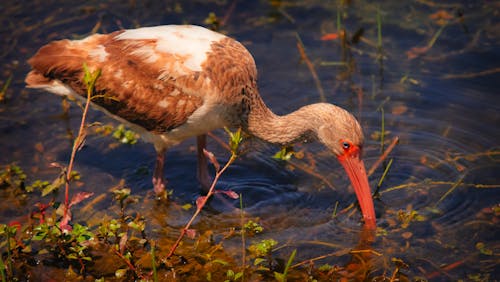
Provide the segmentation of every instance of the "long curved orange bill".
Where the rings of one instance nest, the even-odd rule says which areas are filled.
[[[366,227],[374,229],[376,226],[376,219],[372,197],[367,175],[363,161],[360,158],[359,154],[345,154],[338,157],[339,162],[341,163],[347,173],[356,194],[361,210],[365,223]]]

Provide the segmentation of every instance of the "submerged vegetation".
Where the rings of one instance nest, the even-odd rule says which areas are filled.
[[[110,152],[123,144],[137,146],[139,136],[122,125],[91,123],[87,121],[88,103],[82,106],[81,123],[75,138],[72,132],[68,164],[61,164],[41,153],[56,146],[51,139],[23,149],[33,155],[35,165],[1,159],[0,166],[0,195],[3,202],[0,230],[0,280],[8,281],[60,279],[94,281],[430,281],[438,280],[489,281],[498,279],[499,251],[497,226],[500,219],[500,199],[493,197],[475,205],[467,197],[481,197],[473,192],[496,191],[500,188],[498,180],[471,176],[475,169],[498,169],[500,149],[496,147],[470,147],[460,152],[451,142],[435,144],[426,139],[425,146],[442,147],[432,151],[415,152],[412,142],[419,142],[409,131],[420,129],[408,121],[417,114],[410,103],[422,98],[417,89],[430,83],[424,74],[440,71],[438,64],[472,51],[481,38],[492,45],[498,44],[498,25],[480,18],[483,13],[489,16],[499,12],[498,3],[484,5],[493,12],[469,12],[466,6],[449,2],[416,1],[423,9],[398,10],[406,19],[392,14],[399,7],[392,3],[356,5],[347,1],[265,1],[268,13],[244,14],[243,32],[280,24],[298,25],[305,10],[308,17],[317,12],[329,14],[320,24],[315,22],[316,35],[307,34],[299,28],[288,34],[291,44],[283,53],[292,55],[303,70],[298,77],[310,83],[315,101],[328,101],[339,92],[350,93],[346,101],[365,125],[369,119],[381,122],[367,126],[365,154],[371,155],[367,173],[371,175],[379,220],[375,233],[359,227],[357,206],[340,199],[331,199],[327,206],[312,207],[284,208],[288,215],[285,219],[270,213],[259,213],[244,205],[248,196],[220,181],[246,152],[246,139],[241,131],[226,131],[228,142],[221,141],[220,132],[212,136],[230,155],[222,164],[213,152],[205,152],[214,169],[214,180],[209,192],[190,202],[173,186],[172,202],[166,203],[127,185],[123,179],[109,187],[98,187],[91,171],[80,172],[74,169],[83,148],[95,138],[111,139]],[[324,174],[324,152],[311,151],[309,147],[300,144],[267,154],[280,168],[307,177],[312,193],[324,193],[324,186],[337,193],[341,190],[330,182],[337,176]],[[197,20],[222,32],[235,18],[242,1],[216,1],[217,12],[204,12]],[[21,78],[12,74],[18,64],[13,61],[4,67],[0,82],[0,115],[15,98],[26,99],[19,85]],[[53,32],[43,39],[66,37],[74,32],[54,35],[67,20],[58,15],[49,15],[42,23],[28,21],[21,23],[26,33],[45,28]],[[498,66],[478,70],[467,70],[438,74],[442,80],[479,78],[499,73]],[[389,53],[398,36],[385,30],[395,26],[419,38],[418,44],[404,42],[400,56]],[[93,17],[93,32],[107,32],[122,24],[122,15],[117,12],[110,27],[106,16]],[[448,32],[466,34],[470,40],[457,50],[443,50],[440,40],[453,41]],[[94,97],[93,86],[101,74],[84,68],[88,102]],[[79,11],[85,19],[111,4],[102,3],[98,8],[85,3]],[[179,2],[164,8],[169,14],[185,16],[187,4]],[[225,216],[220,223],[210,204],[223,202]],[[12,39],[0,56],[3,60],[21,44]],[[443,130],[438,138],[447,138],[454,133],[452,124]],[[363,60],[369,61],[369,79],[364,78]],[[21,54],[31,53],[37,48],[20,46]],[[144,176],[149,170],[139,168],[130,174]],[[323,53],[314,51],[313,44],[326,46]],[[470,28],[470,21],[478,21],[482,25],[475,29]],[[14,6],[3,10],[16,14],[19,8]],[[133,19],[126,27],[144,24]],[[66,114],[63,119],[68,120],[68,103],[64,100]],[[315,216],[314,228],[310,227],[311,213]],[[374,115],[366,116],[367,106]],[[384,75],[396,77],[391,82]]]

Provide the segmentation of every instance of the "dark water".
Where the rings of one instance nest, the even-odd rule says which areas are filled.
[[[491,210],[500,206],[499,156],[500,148],[498,126],[500,122],[498,91],[500,52],[500,3],[496,1],[426,2],[383,1],[377,5],[361,0],[341,8],[342,23],[350,36],[362,29],[364,39],[345,50],[338,40],[326,41],[320,39],[324,34],[336,32],[338,1],[276,1],[274,6],[268,1],[184,1],[108,2],[34,1],[22,4],[7,1],[0,5],[2,24],[0,31],[1,86],[12,75],[12,82],[0,107],[0,165],[16,162],[28,173],[28,180],[56,178],[58,170],[50,167],[51,162],[66,163],[71,149],[68,130],[75,132],[80,120],[81,111],[73,105],[68,119],[62,118],[61,98],[49,94],[24,89],[24,77],[29,69],[26,61],[43,43],[62,38],[77,38],[88,34],[99,23],[98,33],[119,29],[173,23],[203,24],[210,11],[225,21],[222,31],[244,43],[254,56],[258,67],[261,96],[276,113],[283,114],[306,104],[321,101],[310,71],[298,53],[296,34],[300,35],[310,60],[314,64],[328,101],[341,105],[361,117],[366,138],[365,161],[368,168],[380,157],[380,140],[370,136],[381,130],[382,107],[387,133],[385,147],[396,135],[401,140],[388,157],[393,163],[380,189],[380,198],[375,202],[380,230],[372,249],[381,254],[373,259],[373,276],[393,271],[392,258],[401,258],[410,268],[401,270],[410,277],[425,277],[438,281],[479,278],[487,280],[500,279],[498,213]],[[271,158],[278,148],[253,140],[251,149],[237,161],[222,178],[218,186],[242,193],[245,210],[251,218],[259,218],[266,231],[261,238],[272,238],[287,246],[284,250],[298,249],[297,262],[340,250],[355,248],[360,240],[359,213],[340,213],[333,219],[334,210],[341,211],[356,199],[338,162],[315,143],[297,147],[315,160],[314,171],[332,183],[334,190],[316,177]],[[155,153],[151,144],[117,145],[113,138],[92,135],[78,154],[76,168],[82,174],[84,186],[78,189],[103,194],[123,179],[135,194],[145,197],[151,189],[150,178]],[[192,139],[168,152],[166,175],[178,204],[193,203],[200,192],[195,179],[196,158]],[[154,215],[150,223],[152,236],[177,237],[176,230],[185,224],[192,213],[176,213],[169,207],[160,206],[151,204],[137,206],[144,213]],[[240,223],[232,208],[240,203],[215,199],[198,220],[196,228],[213,230],[217,235]],[[408,53],[412,48],[426,46],[441,27],[431,15],[441,10],[452,16],[434,44],[426,53],[410,60]],[[10,202],[4,202],[0,222],[5,223],[25,215],[39,199],[32,199],[20,206],[10,207]],[[424,217],[424,221],[414,221],[404,228],[396,213],[413,210]],[[104,213],[110,204],[108,199],[95,206],[101,210],[86,214],[77,214],[83,221]],[[209,139],[209,149],[224,163],[228,153],[215,142]],[[377,8],[380,8],[382,23],[382,50],[377,50]],[[348,261],[347,255],[323,259],[320,264],[342,265]],[[376,186],[384,170],[380,167],[369,177],[372,187]],[[114,122],[100,113],[91,111],[91,121]],[[227,249],[238,253],[239,239],[226,241]],[[480,253],[476,243],[483,243],[494,253],[490,255]],[[456,264],[460,265],[439,273],[441,267]],[[307,167],[310,163],[307,158],[295,161]],[[463,184],[446,194],[459,180]],[[360,107],[358,92],[354,89],[361,89],[362,103]],[[349,67],[330,62],[348,62]],[[215,134],[226,138],[222,131]]]

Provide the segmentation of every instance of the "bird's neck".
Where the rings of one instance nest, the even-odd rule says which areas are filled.
[[[257,93],[253,93],[254,95],[250,100],[250,105],[246,123],[246,131],[251,134],[267,142],[284,145],[308,139],[315,138],[314,123],[309,114],[309,106],[306,106],[288,114],[280,116],[272,112],[265,104],[261,98]]]

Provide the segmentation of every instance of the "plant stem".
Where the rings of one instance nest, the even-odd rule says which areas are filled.
[[[381,114],[381,132],[380,137],[381,153],[385,152],[384,151],[385,132],[385,113],[383,107],[380,108]]]
[[[372,165],[367,174],[369,176],[373,174],[374,172],[378,167],[387,157],[389,153],[393,150],[395,146],[398,142],[399,141],[399,137],[397,136],[395,137],[394,137],[391,143],[384,152],[374,164]]]
[[[375,193],[374,193],[375,195],[378,194],[380,188],[392,164],[393,160],[392,157],[389,161],[389,162],[385,168],[385,169],[377,185]]]
[[[334,209],[332,213],[332,218],[335,218],[337,215],[337,211],[339,203],[339,201],[336,201],[335,204]]]
[[[377,40],[378,38],[377,46],[379,49],[379,51],[382,47],[382,33],[381,28],[382,30],[381,16],[380,11],[380,7],[378,7],[377,10]]]
[[[444,29],[447,25],[445,24],[440,27],[440,28],[436,33],[431,39],[427,45],[427,46],[429,49],[433,47],[433,46]]]
[[[466,174],[465,174],[461,176],[452,186],[438,201],[436,204],[436,206],[438,205],[450,194],[461,184]]]
[[[0,257],[0,273],[2,278],[2,282],[6,282],[5,267],[5,265],[1,256]]]
[[[8,273],[9,271],[11,276],[13,275],[12,260],[11,256],[10,239],[11,239],[10,234],[10,230],[8,230],[7,235],[7,258],[8,268],[9,266]]]
[[[326,97],[320,80],[315,68],[313,64],[310,60],[307,54],[303,43],[298,33],[296,33],[297,45],[301,58],[303,59],[309,69],[314,80],[316,85],[316,87],[319,93],[321,103],[322,102],[326,102]]]
[[[87,87],[87,98],[85,106],[82,115],[82,117],[77,137],[74,141],[69,163],[66,173],[65,194],[65,203],[63,219],[60,224],[61,229],[66,230],[66,226],[68,222],[69,200],[69,183],[71,178],[71,174],[74,164],[76,153],[82,145],[84,141],[86,134],[85,127],[86,119],[95,85],[95,84],[101,73],[100,69],[91,73],[85,63],[83,64],[84,76],[84,82]]]
[[[152,242],[151,247],[152,266],[153,272],[153,280],[154,282],[158,282],[157,270],[156,267],[155,250],[155,246],[154,242]]]
[[[342,28],[342,19],[341,21],[342,13],[342,2],[340,1],[339,0],[339,4],[337,8],[336,23],[337,26],[337,30],[339,33]]]
[[[283,275],[285,279],[285,281],[287,280],[286,277],[291,266],[294,259],[296,255],[297,251],[298,250],[294,249],[289,258],[283,273]]]
[[[183,238],[196,218],[203,208],[210,197],[214,194],[215,186],[221,176],[225,171],[237,158],[236,154],[232,153],[232,154],[229,160],[220,171],[217,171],[215,177],[209,190],[206,196],[202,198],[201,202],[197,205],[197,209],[191,218],[182,230],[177,240],[172,247],[166,258],[168,258],[172,256]]]
[[[12,73],[8,78],[7,80],[0,91],[0,102],[5,99],[5,95],[7,90],[11,83],[13,77]]]
[[[246,232],[244,224],[245,216],[244,218],[243,205],[242,194],[239,195],[240,207],[240,218],[241,230],[242,250],[242,270],[243,276],[241,277],[241,281],[244,282],[244,277],[246,262],[246,249],[245,234]]]

